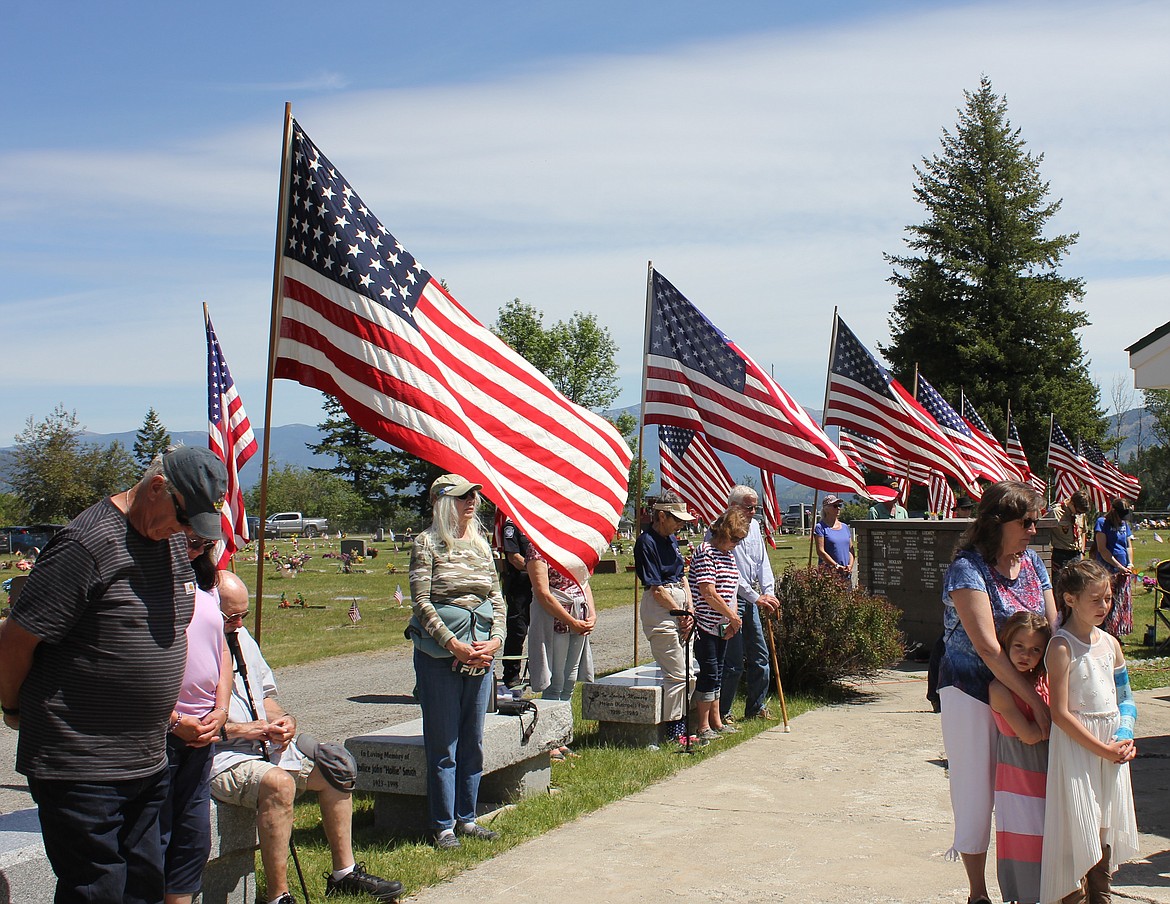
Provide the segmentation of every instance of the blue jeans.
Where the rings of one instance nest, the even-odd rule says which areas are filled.
[[[720,713],[723,718],[730,712],[746,666],[747,677],[745,715],[753,716],[764,708],[770,683],[769,654],[758,607],[755,603],[747,604],[741,601],[738,612],[742,620],[742,629],[728,640],[720,699]]]
[[[149,777],[125,781],[92,783],[28,778],[29,789],[37,804],[44,846],[57,879],[55,898],[56,904],[161,904],[164,897],[163,861],[158,816],[167,791],[167,771],[163,769]]]
[[[417,684],[416,691],[422,710],[424,745],[427,764],[427,792],[430,821],[436,834],[453,828],[456,822],[474,822],[483,764],[482,740],[485,714],[494,685],[491,670],[479,677],[468,677],[452,672],[452,658],[439,659],[415,649],[414,660]]]
[[[705,701],[714,701],[720,697],[720,687],[723,674],[727,641],[700,629],[696,628],[694,642],[694,654],[699,671],[695,686],[696,698]]]

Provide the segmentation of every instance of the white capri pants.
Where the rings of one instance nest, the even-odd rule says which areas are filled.
[[[997,731],[990,706],[954,687],[940,689],[942,733],[948,762],[949,784],[954,822],[954,845],[947,855],[948,859],[955,859],[956,854],[979,854],[987,852],[990,842],[997,756],[996,751]]]

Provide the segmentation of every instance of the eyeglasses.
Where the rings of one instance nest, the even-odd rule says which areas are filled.
[[[183,526],[190,526],[190,520],[184,508],[180,506],[177,497],[171,488],[168,485],[167,490],[168,494],[171,496],[174,507],[176,521]]]
[[[478,491],[474,490],[471,490],[457,497],[459,499],[462,501],[466,501],[470,499],[476,499],[478,496]]]
[[[196,549],[200,549],[204,550],[215,545],[219,541],[212,539],[196,538],[188,537],[187,539],[188,547],[193,550]]]
[[[240,613],[230,614],[222,614],[223,620],[226,624],[235,621],[242,621],[247,618],[249,614],[249,610],[246,610]]]
[[[1027,530],[1036,527],[1039,522],[1039,519],[1026,517],[1018,519],[1026,531]]]

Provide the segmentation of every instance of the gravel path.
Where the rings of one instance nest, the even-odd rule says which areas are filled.
[[[414,679],[410,645],[402,645],[383,653],[354,654],[276,670],[282,705],[296,716],[300,727],[323,740],[339,740],[420,716],[418,705],[411,699]],[[633,605],[602,611],[592,638],[595,669],[599,674],[630,666],[633,654]],[[0,814],[33,806],[24,777],[14,771],[17,733],[0,728]],[[644,638],[639,638],[639,658],[649,659],[649,647]]]

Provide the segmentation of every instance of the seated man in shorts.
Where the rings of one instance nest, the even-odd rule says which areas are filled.
[[[293,802],[303,790],[316,791],[334,868],[326,877],[325,896],[365,894],[380,902],[390,902],[401,896],[402,883],[370,875],[355,859],[351,843],[352,793],[357,764],[341,744],[319,743],[303,734],[293,743],[297,721],[279,705],[275,680],[256,643],[242,624],[249,605],[248,589],[234,573],[220,572],[219,594],[225,632],[235,667],[234,685],[223,739],[217,745],[212,767],[211,791],[216,800],[257,810],[257,826],[267,885],[267,900],[273,904],[297,904],[288,887],[287,864],[293,821]]]

